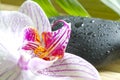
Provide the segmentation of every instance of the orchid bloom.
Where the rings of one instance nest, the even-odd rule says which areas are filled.
[[[51,31],[51,26],[48,20],[48,19],[40,6],[36,3],[32,1],[25,1],[18,11],[0,11],[0,80],[51,80],[100,80],[99,74],[98,73],[96,69],[89,63],[85,60],[75,55],[69,53],[65,53],[65,50],[70,37],[71,29],[71,24],[64,21],[65,20],[60,20],[55,22],[53,28],[57,23],[61,22],[63,23],[63,27],[55,31]]]

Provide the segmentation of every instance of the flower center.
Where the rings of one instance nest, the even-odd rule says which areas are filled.
[[[43,52],[45,54],[46,53],[46,49],[43,47],[41,41],[40,43],[40,38],[38,33],[37,30],[36,30],[33,28],[29,27],[29,28],[24,29],[24,42],[23,40],[24,46],[23,44],[22,49],[27,50],[32,50],[36,56],[41,57],[39,58],[43,58],[46,57],[41,55]]]
[[[25,34],[23,34],[24,36],[23,39],[24,37],[23,41],[24,45],[23,43],[22,48],[24,50],[29,50],[33,52],[35,56],[36,56],[43,59],[48,60],[53,60],[57,58],[59,59],[63,57],[64,55],[65,50],[68,43],[70,37],[71,29],[70,24],[67,23],[63,20],[59,20],[54,23],[55,24],[56,24],[60,22],[63,22],[64,23],[62,28],[59,29],[55,31],[49,32],[42,32],[41,37],[39,34],[37,30],[33,28],[29,27],[25,28],[23,32]]]
[[[40,42],[40,37],[37,30],[33,28],[29,27],[25,29],[24,30],[24,39],[23,43],[24,43],[22,47],[22,49],[27,50],[32,50],[35,55],[36,56],[43,59],[48,60],[52,60],[56,58],[52,56],[49,56],[50,52],[48,51],[47,50],[44,46],[44,44],[43,46],[41,40]]]
[[[31,27],[28,27],[23,30],[23,43],[20,51],[23,51],[20,59],[18,64],[19,64],[22,69],[27,69],[29,64],[28,64],[30,60],[30,64],[31,63],[32,63],[31,61],[33,61],[34,64],[34,59],[37,59],[47,62],[51,61],[52,62],[53,62],[59,59],[63,58],[65,51],[67,45],[70,37],[71,29],[71,24],[66,22],[63,20],[59,20],[55,22],[53,26],[54,27],[57,23],[62,22],[63,24],[63,26],[59,29],[58,29],[55,31],[42,32],[41,37],[39,34],[37,30]],[[36,58],[37,56],[38,58]],[[32,57],[32,60],[31,59]],[[40,59],[39,58],[42,58]],[[36,62],[35,63],[36,65]]]

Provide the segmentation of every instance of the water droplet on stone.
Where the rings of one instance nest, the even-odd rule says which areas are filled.
[[[100,37],[103,37],[105,35],[102,33],[101,32]]]
[[[88,28],[84,27],[85,28],[83,28],[85,32]]]
[[[82,28],[84,25],[85,24],[81,24]]]
[[[91,57],[94,59],[96,59],[96,57],[94,56]]]
[[[88,33],[86,34],[89,35],[90,35],[94,32],[90,32]]]
[[[99,48],[96,47],[95,49],[97,50]]]
[[[99,55],[104,56],[104,54],[102,53]]]
[[[120,26],[118,26],[119,31],[120,30]]]
[[[107,26],[107,24],[103,24],[103,26]]]
[[[94,34],[93,33],[92,37],[96,37],[98,35]]]
[[[109,54],[111,52],[109,50],[105,53]]]
[[[118,33],[117,29],[115,32]]]
[[[104,25],[102,24],[97,25],[101,27]]]
[[[67,19],[63,19],[68,23],[72,22],[71,21]]]
[[[100,30],[100,28],[97,29]]]
[[[92,40],[88,39],[87,42],[90,42]]]
[[[86,51],[86,48],[83,48],[83,51]]]
[[[87,35],[86,31],[85,33],[82,34]]]
[[[113,47],[111,50],[112,51],[114,51]]]
[[[79,22],[75,24],[76,29],[77,28],[85,26],[84,25],[84,23],[83,22]]]
[[[109,34],[105,34],[108,36],[109,36]]]
[[[91,20],[90,23],[94,23],[95,21],[96,20]]]
[[[103,46],[103,44],[100,45]]]
[[[118,26],[120,25],[116,22],[112,23],[115,24],[117,26]]]
[[[111,44],[109,43],[106,44],[109,46],[111,46]]]

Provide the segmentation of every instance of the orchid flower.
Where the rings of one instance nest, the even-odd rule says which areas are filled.
[[[97,70],[88,62],[80,57],[77,56],[70,53],[65,53],[65,50],[70,37],[71,29],[71,24],[64,21],[65,20],[60,20],[56,21],[53,25],[53,27],[60,22],[64,23],[63,24],[63,27],[55,31],[51,31],[51,26],[47,17],[42,9],[38,4],[33,1],[25,1],[20,8],[19,11],[0,11],[0,80],[51,80],[100,80],[100,77]]]

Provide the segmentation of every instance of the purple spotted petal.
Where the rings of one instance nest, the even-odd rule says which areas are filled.
[[[33,21],[37,30],[38,30],[39,34],[40,34],[44,31],[49,31],[50,33],[51,29],[50,24],[48,19],[41,7],[36,3],[32,1],[26,1],[26,3],[25,1],[21,7],[20,7],[19,11],[29,16]]]
[[[38,70],[36,74],[41,75],[46,75],[44,76],[48,77],[46,76],[51,77],[61,78],[61,80],[101,80],[97,70],[89,63],[85,60],[79,57],[69,53],[65,53],[65,56],[63,57],[64,58],[57,61],[50,67],[42,70]],[[64,79],[64,78],[68,78],[69,79]]]
[[[33,26],[32,20],[27,16],[19,12],[13,11],[0,11],[0,33],[1,31],[5,33],[4,34],[8,33],[9,32],[15,34],[15,35],[20,34],[20,33],[24,27],[29,26]]]
[[[17,62],[16,61],[13,57],[7,50],[8,49],[4,48],[0,43],[0,80],[22,80],[21,75],[21,69],[17,66]]]
[[[55,57],[62,58],[64,55],[65,50],[69,40],[71,31],[71,24],[64,21],[64,20],[60,20],[54,23],[56,24],[60,22],[63,22],[64,24],[62,28],[57,30],[53,32],[44,32],[42,35],[44,41],[45,47],[47,51],[48,52],[47,57],[53,57],[54,56]]]

